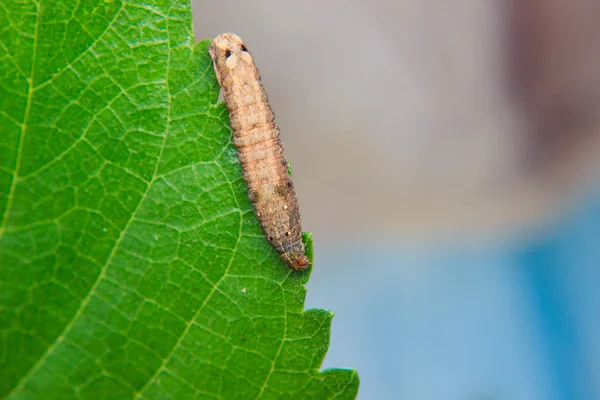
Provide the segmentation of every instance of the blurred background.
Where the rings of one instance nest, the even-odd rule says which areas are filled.
[[[357,367],[361,378],[360,399],[600,399],[600,22],[600,0],[511,0],[497,1],[457,0],[450,4],[432,0],[340,0],[299,2],[223,0],[219,1],[193,1],[196,39],[208,39],[228,30],[238,33],[247,43],[256,60],[280,126],[288,160],[293,162],[294,180],[302,210],[304,230],[314,233],[316,261],[308,288],[307,307],[334,309],[331,345],[323,367]]]

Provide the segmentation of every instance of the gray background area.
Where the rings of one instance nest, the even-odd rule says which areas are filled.
[[[585,224],[596,211],[591,183],[598,181],[598,113],[600,57],[600,4],[597,0],[495,1],[458,0],[450,4],[432,0],[368,1],[197,1],[193,0],[196,40],[207,39],[228,31],[236,32],[247,42],[261,72],[294,172],[294,180],[301,206],[304,230],[314,233],[316,262],[308,289],[307,306],[336,310],[332,331],[332,343],[324,367],[358,367],[361,378],[360,399],[525,399],[600,398],[600,340],[592,321],[600,299],[588,282],[597,275],[595,246],[579,245],[596,232]],[[564,356],[556,349],[569,347],[571,356]],[[556,283],[555,291],[544,291],[550,281]]]

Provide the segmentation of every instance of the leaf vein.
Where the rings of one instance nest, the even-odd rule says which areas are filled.
[[[280,342],[275,356],[272,361],[270,369],[262,385],[259,393],[256,397],[257,400],[262,396],[271,378],[273,372],[274,372],[277,361],[279,358],[283,348],[284,344],[287,339],[287,316],[283,317],[284,325],[284,333],[283,337]],[[278,284],[281,290],[283,303],[283,309],[287,311],[287,306],[285,298],[285,291],[280,282]],[[286,278],[291,274],[291,270],[287,272]]]
[[[189,331],[195,324],[196,319],[204,309],[216,291],[218,287],[224,280],[227,277],[238,249],[239,244],[243,235],[243,222],[242,213],[240,212],[238,235],[231,257],[223,274],[214,285],[204,301],[187,324],[185,329],[181,334],[176,344],[172,348],[169,354],[164,359],[161,365],[133,397],[133,399],[140,399],[149,386],[157,379],[161,372],[165,369],[169,362],[183,342]],[[230,181],[220,165],[219,164],[220,171],[228,182]],[[230,187],[233,192],[233,188],[230,183]],[[234,194],[235,200],[237,204],[237,199]]]
[[[33,95],[33,88],[38,41],[40,20],[40,5],[35,0],[34,2],[37,8],[35,27],[34,31],[31,68],[28,88],[27,103],[21,128],[21,133],[19,139],[19,143],[17,151],[17,157],[15,163],[14,175],[8,192],[7,201],[0,226],[0,239],[3,237],[14,201],[14,195],[18,182],[21,165],[23,149],[31,107]]]
[[[112,20],[107,24],[105,30],[99,34],[97,39],[92,42],[87,48],[82,50],[78,56],[57,73],[49,78],[45,81],[40,83],[32,89],[37,90],[53,82],[55,78],[60,77],[66,70],[71,69],[76,70],[72,67],[76,64],[75,63],[85,56],[94,46],[102,40],[104,35],[110,30],[117,19],[120,15],[123,9],[124,2],[122,2],[120,8],[116,11],[114,16]]]

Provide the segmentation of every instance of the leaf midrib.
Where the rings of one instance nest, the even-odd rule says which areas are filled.
[[[147,184],[146,188],[125,226],[116,241],[96,280],[74,315],[52,344],[47,349],[37,361],[5,397],[7,399],[23,388],[26,383],[35,373],[68,334],[95,293],[97,288],[104,278],[109,265],[117,251],[122,240],[126,235],[140,208],[154,183],[162,177],[157,175],[171,126],[171,109],[172,99],[168,79],[170,67],[171,49],[169,40],[169,47],[165,82],[167,90],[168,104],[166,129],[151,180]],[[15,170],[15,176],[9,194],[9,199],[0,230],[0,240],[4,233],[7,219],[12,201],[15,186],[18,179],[18,173],[20,166],[21,150],[31,106],[31,100],[34,91],[33,82],[35,61],[37,52],[38,29],[40,22],[39,4],[36,2],[37,8],[34,41],[34,48],[32,60],[32,70],[29,85],[26,113],[25,113]],[[115,16],[105,31],[86,49],[82,53],[89,51],[104,35],[122,12],[123,6],[115,14]]]
[[[13,177],[8,193],[6,207],[3,214],[2,221],[0,225],[0,240],[2,239],[6,230],[7,223],[12,207],[14,199],[14,195],[19,178],[24,140],[28,124],[34,90],[33,86],[37,53],[39,31],[40,19],[40,7],[38,3],[33,1],[37,8],[36,11],[36,18],[34,31],[32,56],[30,76],[27,78],[28,84],[27,102],[22,124],[21,125],[21,133],[19,139],[19,144],[17,150],[17,157],[15,161],[15,165]]]

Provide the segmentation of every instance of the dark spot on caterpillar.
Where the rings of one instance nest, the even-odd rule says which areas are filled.
[[[284,182],[283,184],[280,184],[275,187],[275,193],[281,197],[285,197],[286,194],[288,190],[288,184],[287,186]]]
[[[226,58],[228,59],[232,54],[232,52],[228,49],[227,48],[225,55]]]
[[[259,201],[260,196],[260,192],[257,190],[253,189],[249,189],[248,194],[248,195],[250,202],[254,203],[258,201]]]

